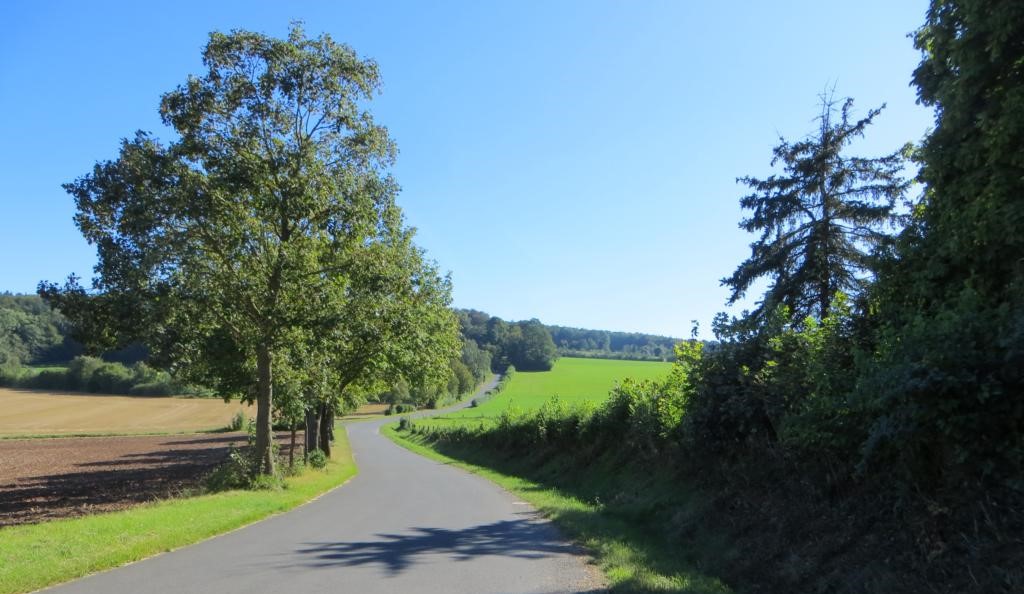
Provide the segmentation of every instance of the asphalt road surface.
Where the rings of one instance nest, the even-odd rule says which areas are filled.
[[[603,592],[598,571],[546,521],[524,503],[483,478],[406,451],[379,434],[379,426],[394,419],[352,423],[347,429],[360,473],[349,482],[307,505],[210,540],[46,590],[53,593],[156,594],[201,593],[232,594],[283,593],[402,593],[447,594]]]

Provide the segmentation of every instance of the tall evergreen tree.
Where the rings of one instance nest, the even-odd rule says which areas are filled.
[[[846,156],[842,152],[855,138],[862,137],[866,128],[882,109],[871,109],[863,119],[851,121],[852,99],[847,98],[839,105],[828,96],[823,96],[818,132],[792,144],[783,138],[773,151],[772,167],[782,163],[784,173],[766,178],[742,177],[737,180],[754,191],[741,199],[742,208],[753,211],[739,226],[748,232],[760,232],[760,238],[751,245],[752,253],[723,284],[731,288],[730,305],[740,299],[757,279],[769,276],[771,284],[753,316],[759,319],[779,305],[788,306],[796,320],[812,314],[824,319],[833,298],[839,290],[856,295],[867,270],[869,249],[882,238],[886,223],[891,220],[895,203],[907,190],[909,182],[901,176],[907,148],[882,157],[869,158]]]

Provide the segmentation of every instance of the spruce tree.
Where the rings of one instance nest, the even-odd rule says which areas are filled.
[[[772,167],[782,164],[783,173],[765,178],[744,177],[737,179],[754,191],[741,199],[742,208],[753,212],[739,226],[750,233],[760,232],[759,239],[751,244],[751,256],[721,283],[731,288],[730,305],[738,301],[758,278],[769,277],[771,283],[763,299],[751,316],[760,320],[780,305],[787,306],[796,320],[810,315],[824,318],[836,292],[858,293],[869,266],[870,248],[884,237],[885,225],[892,220],[894,204],[907,190],[909,183],[902,175],[907,147],[888,155],[872,158],[848,156],[842,152],[855,139],[862,136],[882,108],[870,110],[864,118],[851,122],[852,98],[840,103],[823,94],[817,132],[791,144],[783,138],[773,151]]]

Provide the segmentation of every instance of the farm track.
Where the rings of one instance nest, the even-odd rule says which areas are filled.
[[[0,440],[0,527],[117,510],[157,499],[170,497],[197,486],[202,476],[224,460],[231,445],[242,446],[247,442],[245,433],[150,436]],[[283,454],[287,456],[288,438],[283,433],[277,437]]]

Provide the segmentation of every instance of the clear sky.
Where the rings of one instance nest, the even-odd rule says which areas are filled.
[[[727,292],[718,284],[748,255],[751,238],[736,227],[740,219],[738,175],[769,175],[771,151],[780,134],[793,140],[813,131],[819,93],[835,83],[838,96],[854,96],[859,113],[886,102],[888,106],[854,151],[871,157],[920,139],[934,120],[930,111],[916,104],[909,78],[920,57],[907,36],[924,21],[925,0],[672,2],[638,1],[395,2],[385,1],[219,2],[58,2],[7,0],[0,4],[0,173],[0,290],[32,293],[40,280],[62,281],[71,272],[90,279],[95,255],[72,224],[73,202],[59,185],[88,172],[95,161],[115,157],[119,139],[141,128],[170,139],[156,112],[160,95],[202,71],[200,52],[210,31],[242,28],[284,36],[290,20],[304,20],[308,35],[326,32],[380,63],[384,92],[368,106],[378,121],[389,128],[401,151],[394,173],[403,188],[399,201],[422,246],[453,276],[456,306],[476,308],[511,320],[535,317],[552,324],[686,336],[695,318],[706,331],[714,313],[723,310]]]

